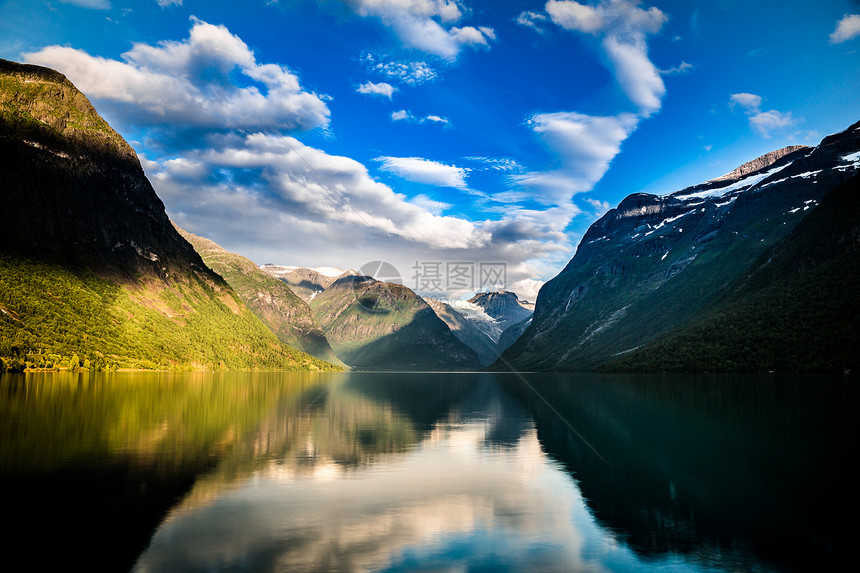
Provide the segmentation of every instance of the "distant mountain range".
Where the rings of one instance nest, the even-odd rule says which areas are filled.
[[[124,367],[198,369],[331,369],[333,365],[286,346],[251,312],[224,279],[209,268],[186,240],[173,228],[160,201],[146,177],[132,148],[100,117],[85,96],[62,75],[50,69],[0,60],[0,173],[2,177],[2,221],[0,235],[0,368],[99,368]]]
[[[769,153],[720,178],[664,196],[637,193],[629,196],[590,227],[565,270],[541,288],[532,322],[493,368],[534,370],[765,370],[856,369],[860,355],[860,315],[857,294],[860,290],[860,219],[857,209],[860,162],[860,123],[825,138],[814,148],[794,146]]]

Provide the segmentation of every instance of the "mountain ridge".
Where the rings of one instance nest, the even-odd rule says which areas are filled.
[[[848,179],[860,166],[860,122],[838,133],[826,137],[814,148],[804,147],[773,156],[778,157],[734,181],[708,182],[665,195],[631,194],[589,227],[572,258],[559,275],[544,285],[538,297],[532,323],[503,356],[517,368],[529,370],[589,370],[648,343],[712,311],[717,302],[729,294],[736,283],[765,251],[786,237],[827,192]]]

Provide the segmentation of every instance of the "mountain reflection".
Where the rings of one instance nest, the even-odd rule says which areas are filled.
[[[5,517],[16,526],[6,546],[30,559],[34,569],[45,570],[71,562],[87,562],[90,570],[181,571],[343,571],[486,570],[501,571],[804,570],[835,569],[848,560],[857,495],[846,466],[857,429],[858,388],[840,381],[702,377],[653,377],[531,374],[526,379],[500,374],[293,373],[178,374],[150,373],[2,377],[0,381],[0,485],[9,493]],[[602,461],[568,425],[572,425],[606,459]],[[92,552],[92,539],[99,539],[101,550]]]

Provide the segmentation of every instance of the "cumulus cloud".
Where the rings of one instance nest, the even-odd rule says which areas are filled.
[[[830,43],[834,44],[846,42],[860,36],[860,15],[856,14],[846,15],[838,21],[836,29],[829,36]]]
[[[463,46],[488,46],[488,42],[495,38],[495,32],[489,27],[456,27],[451,25],[465,16],[460,5],[456,0],[345,0],[347,4],[358,14],[364,17],[373,17],[378,19],[386,26],[391,28],[405,46],[451,60],[456,59]]]
[[[182,6],[183,2],[183,0],[156,0],[156,1],[160,7],[164,8],[172,5],[177,6]]]
[[[26,61],[58,69],[90,97],[98,99],[118,110],[123,118],[139,124],[171,124],[204,128],[289,130],[314,128],[327,125],[330,112],[322,97],[302,89],[297,76],[281,65],[258,63],[252,50],[225,27],[212,25],[192,17],[192,27],[188,38],[182,41],[162,41],[155,45],[137,43],[118,61],[92,56],[81,50],[55,45],[24,55]],[[230,75],[236,71],[242,74],[247,85],[238,85]]]
[[[414,119],[411,113],[406,110],[399,110],[392,112],[391,117],[393,121],[401,121]]]
[[[533,279],[522,279],[511,284],[508,288],[508,290],[516,293],[521,300],[532,302],[536,301],[540,289],[545,283],[544,281]]]
[[[374,180],[362,164],[348,157],[335,156],[305,145],[292,137],[257,133],[239,137],[210,138],[211,149],[194,150],[185,154],[183,165],[198,165],[199,173],[218,174],[214,180],[200,182],[205,186],[216,187],[228,183],[235,188],[240,196],[244,194],[275,211],[299,215],[303,220],[329,224],[336,223],[362,227],[383,236],[392,236],[424,244],[434,248],[468,248],[480,246],[490,238],[465,219],[438,216],[407,200],[387,186]],[[169,160],[163,162],[164,170],[154,174],[155,184],[176,185],[179,179]],[[242,180],[250,175],[250,182],[245,186]]]
[[[383,82],[379,83],[367,82],[360,85],[357,89],[358,93],[378,95],[391,99],[396,88],[389,84]]]
[[[603,49],[613,68],[617,80],[622,90],[639,109],[642,116],[647,116],[659,110],[665,89],[660,72],[648,58],[646,37],[658,32],[667,19],[666,15],[654,6],[646,10],[633,0],[603,0],[595,6],[584,5],[572,0],[550,0],[546,5],[546,10],[553,22],[564,29],[600,36]]]
[[[528,210],[510,206],[499,221],[473,221],[454,215],[442,215],[453,207],[423,194],[409,198],[371,177],[362,163],[304,145],[293,137],[259,133],[248,135],[223,135],[208,138],[207,147],[184,152],[181,157],[141,161],[175,221],[192,232],[201,233],[256,261],[315,266],[357,267],[370,260],[389,260],[406,278],[416,261],[507,262],[509,283],[552,274],[566,261],[572,246],[563,230],[574,213],[568,209]],[[400,176],[437,185],[466,186],[466,169],[418,158],[379,158]]]
[[[375,160],[381,162],[381,169],[410,181],[445,187],[450,187],[464,190],[468,187],[466,181],[467,169],[422,158],[412,157],[379,157]]]
[[[795,120],[790,112],[780,112],[776,110],[761,111],[762,97],[755,94],[747,93],[730,94],[729,103],[731,107],[741,106],[749,118],[749,122],[752,129],[764,138],[771,138],[772,132],[789,127],[795,124]]]

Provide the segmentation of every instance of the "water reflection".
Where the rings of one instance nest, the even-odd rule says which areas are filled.
[[[804,570],[836,567],[846,556],[852,530],[839,522],[856,515],[857,497],[845,467],[857,427],[853,414],[859,398],[854,385],[745,379],[531,375],[528,380],[553,406],[555,413],[516,377],[485,374],[353,374],[59,375],[0,377],[0,488],[18,493],[7,505],[9,521],[20,524],[8,547],[48,545],[60,551],[33,553],[33,569],[81,561],[91,570],[180,571],[432,571]],[[556,415],[572,423],[609,462],[604,464]]]

